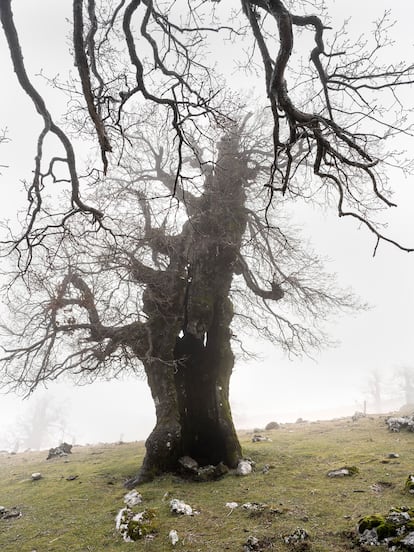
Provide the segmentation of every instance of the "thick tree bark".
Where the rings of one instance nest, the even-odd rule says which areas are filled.
[[[181,236],[181,245],[170,256],[170,264],[161,282],[150,283],[144,296],[144,309],[149,317],[151,344],[150,360],[144,362],[149,383],[156,408],[157,424],[146,443],[146,456],[139,476],[130,482],[130,486],[149,479],[160,473],[177,470],[179,458],[187,454],[202,466],[223,463],[232,469],[236,466],[242,455],[232,418],[229,399],[229,384],[235,358],[231,349],[231,323],[233,315],[232,303],[229,297],[232,279],[246,225],[245,198],[243,187],[243,167],[238,155],[238,142],[236,134],[229,133],[220,143],[217,167],[206,176],[204,194],[200,200],[198,211],[185,223]]]

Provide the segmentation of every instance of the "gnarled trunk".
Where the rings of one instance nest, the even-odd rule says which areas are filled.
[[[183,227],[180,244],[170,255],[170,263],[161,284],[148,285],[144,300],[144,309],[149,317],[152,358],[144,362],[149,384],[156,407],[157,423],[146,443],[147,452],[139,477],[130,484],[149,479],[158,473],[177,470],[180,456],[188,455],[203,466],[222,462],[231,468],[235,467],[241,457],[241,450],[232,419],[229,398],[229,386],[234,360],[230,342],[233,308],[229,297],[232,279],[240,250],[242,237],[246,227],[245,198],[243,187],[243,165],[238,157],[238,141],[235,135],[229,134],[230,138],[220,142],[218,163],[215,170],[206,175],[204,195],[200,199],[197,211]]]

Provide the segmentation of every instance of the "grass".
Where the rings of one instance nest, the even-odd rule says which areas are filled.
[[[158,533],[154,539],[125,543],[115,530],[114,518],[123,504],[124,480],[136,473],[144,453],[143,443],[99,445],[91,447],[74,447],[71,456],[46,461],[46,452],[31,452],[14,455],[0,454],[0,505],[10,508],[16,506],[22,513],[21,518],[0,521],[0,548],[1,552],[32,551],[62,552],[73,551],[96,552],[134,550],[149,552],[165,552],[174,549],[184,552],[241,552],[248,536],[252,535],[268,543],[264,550],[292,551],[292,545],[285,544],[282,537],[291,533],[298,527],[304,528],[311,537],[309,549],[314,552],[334,552],[350,550],[353,544],[349,537],[360,518],[367,514],[385,513],[393,506],[414,506],[414,496],[404,493],[404,483],[414,467],[414,433],[389,433],[382,417],[368,417],[354,422],[350,419],[300,424],[284,424],[279,429],[261,433],[272,438],[271,442],[251,443],[251,432],[242,432],[240,437],[245,455],[257,463],[255,473],[244,477],[229,475],[219,481],[207,483],[193,483],[168,475],[138,488],[144,499],[143,508],[153,508],[157,513]],[[199,515],[175,517],[169,511],[169,498],[179,498],[200,511]],[[230,511],[224,504],[231,501],[266,503],[272,508],[253,514],[240,508]],[[358,466],[359,474],[350,478],[327,478],[327,471],[345,466]],[[170,529],[177,529],[180,540],[174,548],[168,539]],[[32,482],[30,475],[41,471],[43,479]],[[400,458],[389,460],[386,456],[391,452],[399,453]],[[265,464],[272,466],[267,475],[261,472]],[[380,482],[385,483],[379,491],[370,487]],[[77,475],[77,479],[67,480],[71,475]]]

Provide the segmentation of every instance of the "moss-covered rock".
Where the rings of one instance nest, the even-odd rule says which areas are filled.
[[[149,535],[155,534],[157,532],[156,515],[154,509],[147,509],[139,513],[134,513],[128,506],[119,511],[116,520],[116,528],[121,534],[125,542],[129,542],[136,541]]]
[[[368,515],[362,518],[358,523],[359,543],[377,546],[381,544],[385,544],[393,550],[414,550],[414,509],[403,507],[398,508],[392,508],[387,515],[377,514]],[[411,548],[411,541],[413,541],[413,544]]]
[[[410,474],[407,478],[406,482],[404,487],[405,491],[411,494],[414,494],[414,475],[412,474]]]

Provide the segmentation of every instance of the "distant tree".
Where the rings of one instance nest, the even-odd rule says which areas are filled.
[[[401,86],[412,83],[414,68],[403,64],[376,66],[387,20],[378,21],[371,43],[350,45],[342,32],[335,34],[327,48],[323,42],[328,28],[318,16],[306,14],[309,2],[242,1],[238,15],[222,2],[200,2],[195,8],[186,3],[131,0],[114,5],[103,2],[73,0],[73,49],[78,76],[69,83],[53,82],[69,96],[66,126],[57,123],[26,72],[9,0],[0,2],[0,15],[16,76],[45,123],[37,141],[33,178],[27,187],[29,207],[23,231],[4,242],[5,254],[14,255],[18,266],[4,292],[14,316],[13,326],[7,326],[7,348],[3,361],[5,378],[10,384],[34,389],[39,383],[69,373],[83,380],[113,376],[143,364],[156,408],[157,424],[146,444],[147,452],[140,475],[133,483],[177,467],[178,458],[186,453],[203,464],[223,462],[233,467],[242,456],[229,408],[229,382],[234,360],[230,344],[238,316],[240,327],[252,328],[295,354],[323,344],[325,338],[316,324],[332,310],[356,307],[351,295],[337,291],[312,251],[283,225],[284,200],[300,198],[327,203],[335,200],[339,216],[352,217],[369,228],[376,238],[375,250],[382,239],[410,252],[383,233],[370,217],[379,207],[393,205],[386,195],[385,164],[394,162],[395,154],[382,151],[384,140],[400,132],[407,135],[412,131],[401,103],[383,112],[377,97],[389,94],[394,103]],[[257,118],[241,108],[209,63],[210,35],[217,34],[249,51],[248,67],[262,63],[269,107]],[[300,62],[294,51],[294,36],[299,31],[311,30],[314,41],[309,62]],[[98,142],[100,163],[94,157],[85,168],[76,157],[93,138]],[[49,157],[44,146],[52,134],[61,148]],[[49,188],[52,182],[68,188],[63,198]],[[288,80],[296,79],[294,92],[288,90]],[[294,5],[304,13],[296,16],[289,8]],[[272,120],[271,130],[262,117]]]

